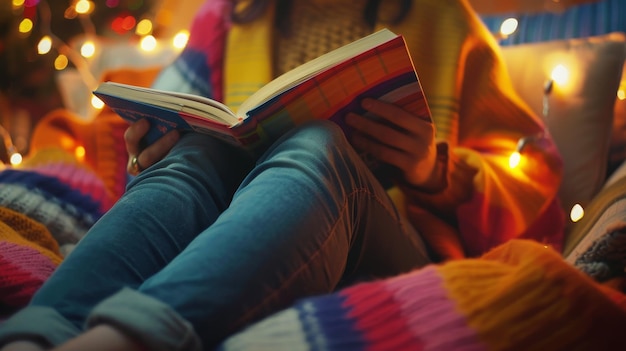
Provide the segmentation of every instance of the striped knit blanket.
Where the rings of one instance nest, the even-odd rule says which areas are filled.
[[[9,315],[29,302],[32,296],[89,229],[123,192],[126,181],[126,154],[122,138],[126,125],[117,115],[102,116],[91,122],[82,121],[67,111],[55,111],[42,120],[33,135],[37,140],[32,143],[31,151],[22,164],[14,167],[6,167],[0,171],[0,319]]]
[[[626,321],[626,299],[623,294],[599,284],[564,261],[560,254],[535,242],[522,240],[512,240],[479,258],[453,261],[440,265],[435,265],[390,279],[358,284],[333,294],[301,300],[292,307],[266,319],[231,337],[221,345],[220,350],[382,350],[388,351],[421,350],[620,350],[626,349],[626,340],[621,332]]]

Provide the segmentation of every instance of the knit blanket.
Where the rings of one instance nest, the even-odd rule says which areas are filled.
[[[24,167],[6,169],[0,172],[0,313],[6,316],[28,303],[34,292],[38,289],[87,231],[111,205],[113,200],[107,191],[103,181],[95,173],[76,161],[69,162],[67,157],[56,157],[52,154],[63,155],[64,151],[50,149],[45,151],[45,162],[37,163],[31,162]]]
[[[358,284],[333,294],[303,299],[290,308],[272,316],[227,339],[219,349],[223,351],[242,350],[382,350],[388,351],[415,350],[624,350],[626,346],[622,331],[626,318],[626,297],[617,291],[599,284],[564,261],[559,253],[536,242],[523,240],[511,240],[477,259],[466,259],[431,266],[389,279]]]
[[[31,151],[22,164],[15,166],[6,166],[0,173],[0,319],[6,317],[27,304],[36,292],[89,229],[113,204],[122,193],[126,182],[126,154],[122,138],[126,125],[118,116],[103,116],[87,123],[65,110],[53,112],[44,118],[34,134],[36,138]]]

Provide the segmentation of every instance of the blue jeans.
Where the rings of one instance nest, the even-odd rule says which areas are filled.
[[[98,323],[110,323],[143,341],[153,350],[212,348],[230,334],[248,324],[289,305],[297,298],[332,292],[343,281],[365,276],[378,277],[393,275],[425,265],[429,260],[422,241],[412,227],[400,216],[384,190],[361,161],[334,123],[317,121],[297,128],[279,140],[257,161],[233,147],[211,138],[197,134],[185,134],[167,157],[135,178],[117,204],[99,220],[34,297],[30,305],[0,327],[0,345],[12,338],[30,338],[46,344],[56,345]]]

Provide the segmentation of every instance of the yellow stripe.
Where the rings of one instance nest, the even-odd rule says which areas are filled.
[[[259,88],[270,81],[273,77],[271,60],[272,56],[271,47],[272,49],[273,13],[274,4],[271,4],[262,19],[245,25],[233,25],[228,35],[225,54],[225,73],[224,78],[225,104],[235,111],[242,102]]]

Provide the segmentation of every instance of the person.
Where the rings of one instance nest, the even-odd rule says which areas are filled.
[[[138,172],[123,196],[90,230],[25,308],[0,326],[2,351],[51,348],[58,350],[128,350],[211,349],[238,330],[305,297],[328,293],[364,279],[388,277],[414,270],[434,260],[477,256],[512,238],[528,238],[559,248],[562,240],[562,216],[555,198],[561,174],[560,158],[550,138],[528,144],[524,150],[525,167],[510,170],[507,157],[527,135],[542,135],[543,125],[515,95],[496,51],[495,43],[465,0],[337,1],[316,0],[251,2],[207,0],[196,15],[187,49],[159,77],[154,87],[208,95],[234,106],[274,76],[312,58],[384,26],[405,36],[431,108],[434,124],[381,101],[365,99],[362,107],[395,127],[367,121],[363,116],[349,114],[347,122],[359,132],[349,141],[332,122],[316,121],[301,125],[277,140],[258,159],[218,140],[198,134],[173,132],[144,149],[140,140],[150,126],[143,120],[129,127],[125,135],[131,170]],[[402,170],[393,181],[403,198],[393,200],[359,158],[356,149],[366,151]]]

